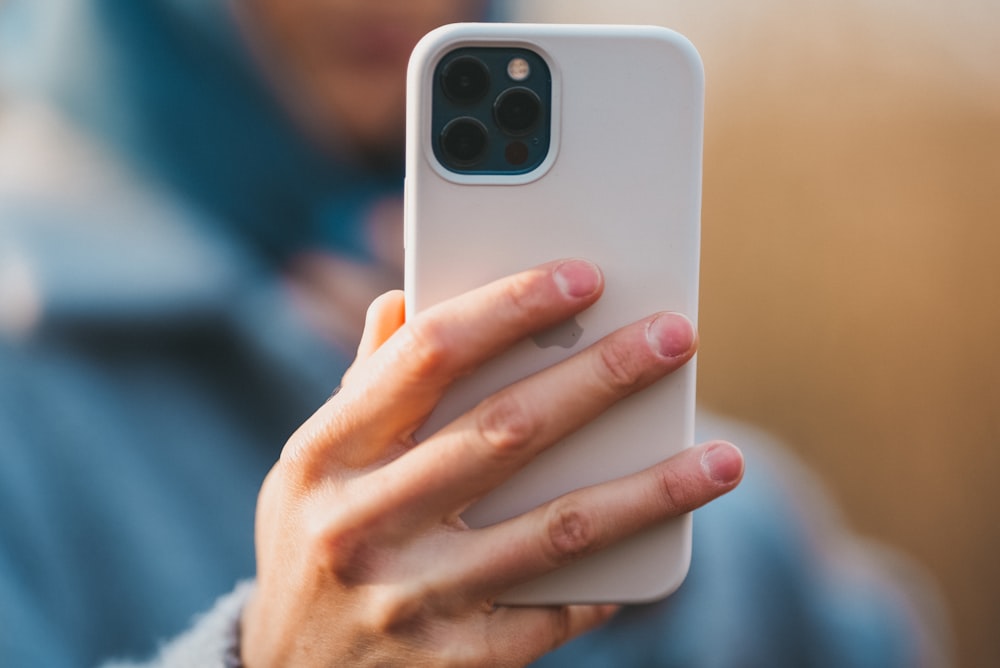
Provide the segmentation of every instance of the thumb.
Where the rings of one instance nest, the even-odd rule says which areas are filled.
[[[348,382],[353,369],[366,360],[405,322],[405,309],[403,292],[399,290],[392,290],[381,295],[374,300],[367,310],[364,329],[354,361],[345,373],[342,381],[342,385]]]

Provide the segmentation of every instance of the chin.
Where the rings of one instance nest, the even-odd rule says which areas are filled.
[[[405,87],[400,81],[393,89],[397,88],[400,94],[387,96],[385,86],[370,89],[370,95],[364,86],[340,88],[337,95],[329,97],[324,104],[317,105],[326,110],[322,115],[324,125],[335,129],[336,133],[351,144],[382,153],[394,151],[402,153],[405,135],[405,97],[402,93]],[[348,89],[351,94],[343,95]]]

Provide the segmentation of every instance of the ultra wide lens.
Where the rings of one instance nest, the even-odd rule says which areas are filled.
[[[490,80],[489,73],[484,63],[478,59],[470,56],[458,58],[447,64],[441,75],[442,86],[447,96],[457,103],[464,104],[472,104],[481,99],[486,93],[489,87]]]

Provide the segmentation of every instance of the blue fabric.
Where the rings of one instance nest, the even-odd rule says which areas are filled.
[[[299,136],[252,71],[218,0],[8,0],[0,5],[0,37],[7,94],[41,99],[70,117],[78,131],[110,149],[127,175],[156,190],[135,201],[132,192],[93,197],[86,207],[58,198],[0,197],[0,255],[12,253],[31,264],[42,301],[43,313],[30,335],[0,335],[0,666],[80,667],[114,657],[147,655],[242,578],[253,575],[253,513],[258,487],[290,432],[329,395],[348,359],[316,338],[290,309],[280,276],[281,263],[299,248],[324,248],[365,256],[358,215],[372,198],[400,187],[395,169],[371,171],[319,153]],[[888,590],[861,586],[826,569],[767,455],[751,446],[747,480],[738,492],[695,515],[695,556],[690,578],[677,595],[663,603],[626,610],[609,626],[540,661],[539,666],[910,666],[914,661],[906,611]],[[726,436],[729,428],[708,422],[705,435]]]
[[[254,575],[253,512],[260,483],[291,431],[319,405],[338,381],[347,359],[315,338],[291,312],[282,284],[264,274],[256,261],[210,241],[176,234],[182,224],[159,234],[147,221],[143,237],[118,237],[114,245],[79,246],[75,264],[64,260],[72,243],[53,251],[53,241],[68,236],[87,219],[51,206],[47,221],[38,207],[31,212],[0,204],[5,244],[35,261],[50,296],[45,317],[31,337],[0,337],[0,623],[0,666],[88,666],[113,656],[147,656],[158,641],[177,634],[238,580]],[[190,264],[151,264],[142,260],[155,254],[189,258]],[[102,209],[106,226],[114,207]]]
[[[327,247],[364,256],[366,251],[356,213],[374,197],[401,189],[402,159],[374,171],[344,162],[309,143],[298,131],[255,70],[221,0],[85,0],[9,0],[0,12],[0,32],[18,35],[3,53],[6,82],[19,93],[41,97],[67,113],[75,123],[119,152],[136,168],[181,193],[210,215],[202,220],[236,233],[242,241],[251,241],[259,253],[281,260],[297,250]]]
[[[790,472],[774,465],[777,453],[757,433],[702,413],[698,439],[727,438],[741,445],[747,457],[747,474],[741,486],[727,496],[695,512],[692,567],[685,582],[673,596],[656,604],[627,608],[607,626],[572,643],[537,662],[539,668],[626,666],[641,668],[731,668],[736,667],[877,668],[921,665],[915,645],[915,628],[898,591],[856,568],[842,571],[825,562],[830,556],[819,553],[810,521],[816,519],[790,491],[783,477]]]

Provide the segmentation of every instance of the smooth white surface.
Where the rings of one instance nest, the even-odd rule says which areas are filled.
[[[527,340],[454,386],[418,436],[429,434],[504,386],[559,361],[619,327],[661,310],[681,311],[696,322],[701,182],[703,75],[698,53],[684,37],[659,27],[467,24],[436,29],[416,46],[409,70],[406,208],[406,312],[412,315],[438,302],[511,273],[557,258],[583,257],[599,263],[606,276],[606,291],[599,303],[577,318],[584,330],[577,347],[540,349]],[[435,63],[451,49],[473,45],[506,45],[531,48],[548,60],[553,76],[552,150],[541,168],[520,176],[454,175],[437,164],[430,146],[430,86]],[[463,516],[471,526],[484,526],[516,515],[569,491],[644,469],[693,443],[695,365],[691,363],[655,387],[618,405],[580,432],[547,451]],[[690,557],[690,517],[683,517],[508,593],[500,600],[507,603],[624,602],[652,600],[672,592],[685,577]]]

